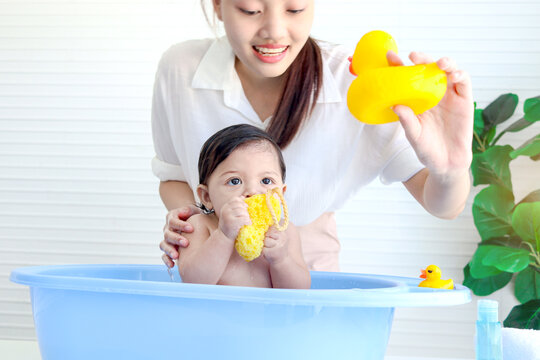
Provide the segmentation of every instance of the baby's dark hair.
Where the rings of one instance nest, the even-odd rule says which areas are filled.
[[[245,124],[240,124],[227,127],[217,132],[208,139],[201,148],[198,165],[199,175],[199,184],[207,184],[208,179],[220,163],[224,161],[234,150],[249,144],[266,142],[272,145],[276,152],[278,159],[282,175],[282,181],[285,182],[286,168],[282,153],[279,147],[273,138],[263,130],[251,125]]]

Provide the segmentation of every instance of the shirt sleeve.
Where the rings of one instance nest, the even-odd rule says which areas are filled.
[[[182,181],[187,181],[180,161],[177,155],[171,135],[170,123],[171,119],[171,111],[170,88],[168,83],[171,79],[169,73],[165,54],[158,67],[156,74],[153,93],[151,117],[153,142],[156,155],[152,160],[152,170],[154,174],[161,181],[167,181],[171,180]]]
[[[403,182],[408,180],[425,167],[418,159],[412,147],[408,146],[394,155],[388,162],[379,175],[380,181],[384,184],[390,184],[394,182]]]

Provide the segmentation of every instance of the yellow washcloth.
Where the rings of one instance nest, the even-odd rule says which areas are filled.
[[[264,240],[266,232],[271,225],[277,224],[278,230],[282,231],[286,229],[288,224],[288,215],[286,205],[280,191],[276,188],[271,190],[265,194],[257,194],[244,200],[248,205],[248,212],[253,224],[243,226],[240,230],[235,242],[235,247],[238,253],[248,262],[253,260],[260,256],[264,245]],[[273,196],[274,191],[279,195],[284,207],[285,219],[283,226],[278,226],[281,219],[281,208],[279,200]],[[269,210],[271,205],[274,214]]]

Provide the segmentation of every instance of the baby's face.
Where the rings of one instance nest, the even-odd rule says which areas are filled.
[[[277,187],[284,191],[284,186],[278,158],[276,151],[272,146],[266,143],[254,143],[235,150],[221,163],[217,167],[208,180],[208,191],[211,204],[207,204],[219,214],[222,206],[233,197],[241,197],[245,198],[258,194],[265,193],[269,190]]]

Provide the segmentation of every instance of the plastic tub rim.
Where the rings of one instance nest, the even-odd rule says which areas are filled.
[[[235,286],[195,284],[141,280],[116,279],[61,275],[50,273],[51,271],[97,269],[103,270],[110,269],[134,270],[138,269],[167,272],[163,265],[132,265],[100,264],[86,265],[51,265],[26,267],[13,270],[10,276],[12,282],[36,288],[107,293],[118,293],[138,295],[175,297],[182,298],[292,305],[322,306],[371,307],[407,307],[459,305],[471,301],[470,290],[458,284],[454,290],[423,288],[416,287],[421,279],[381,275],[311,271],[312,277],[349,277],[356,280],[367,279],[380,281],[389,287],[366,289],[351,288],[345,289],[275,289]]]

